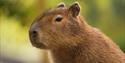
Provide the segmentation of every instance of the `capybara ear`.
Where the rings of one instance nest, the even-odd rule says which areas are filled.
[[[80,6],[78,2],[73,3],[71,6],[70,6],[68,11],[69,11],[70,14],[74,17],[78,16],[78,15],[80,11]]]
[[[64,7],[65,7],[65,3],[64,2],[60,2],[57,6],[57,8]]]

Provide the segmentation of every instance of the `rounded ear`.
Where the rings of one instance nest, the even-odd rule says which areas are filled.
[[[69,11],[70,14],[74,17],[78,16],[78,15],[80,11],[80,6],[78,2],[76,2],[70,6],[68,11]]]
[[[65,7],[65,3],[63,2],[59,3],[59,5],[58,3],[57,8],[64,7]]]

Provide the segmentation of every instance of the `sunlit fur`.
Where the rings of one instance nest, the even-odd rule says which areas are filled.
[[[53,62],[56,63],[125,63],[125,55],[115,43],[105,35],[97,29],[91,26],[86,23],[83,17],[79,16],[73,17],[69,12],[67,7],[63,7],[65,8],[57,8],[51,9],[45,12],[37,18],[33,24],[32,25],[36,22],[38,27],[39,38],[36,40],[40,43],[44,44],[45,47],[40,49],[46,49],[50,50],[51,56],[52,54]],[[63,20],[61,22],[57,22],[56,23],[55,18],[57,15],[61,15],[63,16]]]

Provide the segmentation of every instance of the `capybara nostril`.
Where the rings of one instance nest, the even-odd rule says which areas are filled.
[[[31,38],[32,39],[36,38],[38,35],[38,31],[32,29],[28,32],[31,34],[29,34]]]
[[[38,32],[34,30],[35,31],[31,31],[31,36],[34,37],[32,38],[37,37],[38,33]]]

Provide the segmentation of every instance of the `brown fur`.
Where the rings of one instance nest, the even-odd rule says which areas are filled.
[[[36,20],[32,25],[30,31],[30,36],[31,42],[35,47],[43,49],[49,49],[52,56],[52,58],[54,63],[125,63],[125,55],[115,43],[101,32],[97,29],[87,24],[83,18],[83,17],[78,16],[74,17],[74,16],[75,15],[71,16],[70,12],[67,7],[62,8],[60,5],[61,8],[59,8],[51,9],[42,14],[43,15],[36,19]],[[63,16],[63,20],[60,22],[55,22],[55,18],[58,14],[59,15]],[[37,32],[37,37],[31,37],[31,32],[32,30],[36,30]]]

